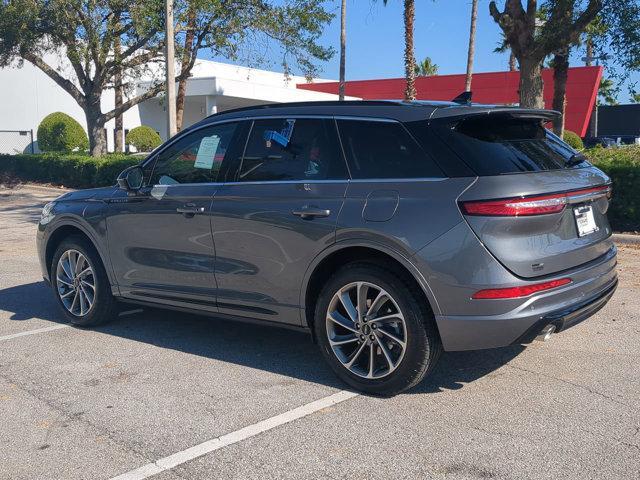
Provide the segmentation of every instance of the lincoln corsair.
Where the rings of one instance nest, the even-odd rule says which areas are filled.
[[[390,396],[413,386],[432,370],[442,352],[500,347],[549,337],[591,316],[609,300],[617,285],[615,248],[606,214],[611,194],[610,179],[545,127],[558,114],[553,111],[443,102],[358,101],[268,105],[224,112],[207,118],[170,139],[139,164],[122,171],[114,186],[66,193],[44,207],[37,235],[41,269],[68,321],[79,326],[93,326],[113,318],[122,301],[308,330],[334,372],[354,389]]]

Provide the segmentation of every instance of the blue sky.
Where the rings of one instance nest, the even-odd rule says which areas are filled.
[[[381,0],[347,0],[347,47],[346,76],[348,80],[400,77],[404,75],[403,49],[404,51],[402,0],[390,0],[385,8]],[[440,74],[464,73],[466,66],[471,4],[471,0],[416,0],[415,41],[416,57],[419,61],[428,56],[438,65]],[[493,52],[500,39],[500,30],[489,14],[489,0],[479,0],[474,72],[502,71],[508,69],[508,54],[498,54]],[[336,15],[332,23],[326,28],[321,41],[323,45],[335,47],[336,53],[333,59],[320,65],[321,77],[337,79],[339,61],[340,1],[327,2],[328,8]],[[575,49],[572,58],[572,66],[584,65],[580,59],[585,51]],[[625,85],[618,96],[621,103],[627,103],[628,93]],[[636,73],[631,76],[631,81],[637,81],[640,90],[640,74]],[[278,69],[277,60],[273,59],[272,69]]]

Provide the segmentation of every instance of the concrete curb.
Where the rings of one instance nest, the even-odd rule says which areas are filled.
[[[640,246],[640,235],[628,234],[621,234],[613,233],[612,237],[615,243],[623,245],[636,245]]]

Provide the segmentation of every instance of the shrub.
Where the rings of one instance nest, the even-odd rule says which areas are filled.
[[[134,146],[139,152],[148,152],[159,146],[162,142],[161,138],[155,130],[148,126],[143,125],[134,128],[127,133],[126,138],[126,143]]]
[[[584,152],[592,163],[606,173],[612,179],[613,195],[608,215],[614,231],[640,231],[640,146],[630,146],[618,148],[593,148]]]
[[[87,150],[89,146],[88,138],[82,126],[75,120],[67,114],[60,112],[54,112],[43,119],[38,127],[37,132],[38,147],[44,152],[70,152],[76,150],[82,152]]]
[[[122,154],[112,154],[101,157],[95,157],[74,153],[47,153],[43,154],[0,155],[0,176],[14,177],[20,180],[55,184],[75,188],[88,188],[115,185],[117,175],[127,167],[139,163],[141,158]]]
[[[565,130],[563,134],[563,140],[573,148],[577,150],[584,150],[584,145],[582,139],[576,133],[569,130]]]

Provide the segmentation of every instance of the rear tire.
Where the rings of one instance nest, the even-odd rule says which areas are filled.
[[[433,369],[442,351],[442,346],[432,312],[415,284],[402,276],[377,264],[354,262],[343,267],[331,277],[321,292],[316,307],[314,322],[315,333],[323,355],[334,371],[345,383],[358,390],[371,394],[386,396],[395,395],[416,385]]]
[[[111,286],[99,255],[92,244],[82,237],[73,235],[63,240],[57,248],[53,256],[50,272],[51,282],[54,293],[64,315],[73,325],[85,327],[96,326],[112,319],[117,312],[117,303],[111,292]]]

